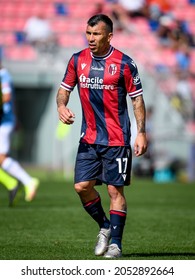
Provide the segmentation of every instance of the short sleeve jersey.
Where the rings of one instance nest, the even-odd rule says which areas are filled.
[[[143,93],[142,86],[135,62],[127,55],[111,46],[109,52],[104,56],[94,56],[88,48],[81,51],[73,55],[69,61],[64,77],[61,84],[61,87],[71,92],[77,84],[82,107],[82,114],[81,137],[80,141],[89,144],[96,144],[110,146],[129,146],[130,142],[130,121],[128,113],[127,100],[127,94],[132,98],[142,94]]]

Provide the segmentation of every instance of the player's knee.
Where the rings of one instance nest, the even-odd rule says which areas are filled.
[[[87,192],[87,188],[88,190],[87,185],[83,182],[79,182],[81,183],[76,183],[74,186],[76,192],[80,195]]]
[[[6,158],[6,155],[2,154],[0,154],[0,164],[1,166],[3,162]]]

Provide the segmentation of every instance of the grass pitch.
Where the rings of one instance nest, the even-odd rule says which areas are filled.
[[[30,203],[24,202],[23,196],[14,207],[8,207],[8,195],[6,189],[0,185],[0,260],[95,260],[104,258],[94,256],[94,247],[98,231],[98,227],[95,223],[82,208],[80,201],[73,188],[73,182],[64,180],[55,180],[51,178],[42,180],[36,199]],[[128,213],[123,240],[123,255],[122,259],[131,260],[135,260],[139,259],[146,260],[155,260],[159,259],[174,260],[195,260],[195,185],[190,183],[180,183],[176,182],[163,184],[156,184],[150,180],[140,180],[134,177],[131,187],[126,187],[125,191],[128,204]],[[107,195],[106,186],[96,187],[102,197],[102,202],[107,213],[109,210],[109,200]]]

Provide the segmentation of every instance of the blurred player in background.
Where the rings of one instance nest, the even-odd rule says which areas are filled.
[[[9,205],[11,206],[13,202],[13,199],[11,198],[14,198],[16,193],[18,189],[18,181],[14,178],[12,177],[0,168],[0,183],[6,187],[9,191],[9,197],[10,195],[9,201]],[[2,88],[1,79],[0,81],[0,125],[1,127],[1,122],[3,115],[3,103]]]
[[[3,114],[3,100],[2,93],[1,80],[0,81],[0,124],[1,126],[1,122]]]
[[[13,86],[12,79],[8,71],[2,65],[0,60],[0,75],[2,98],[2,115],[0,129],[0,166],[2,169],[0,172],[0,182],[3,183],[9,192],[9,204],[13,205],[15,197],[19,188],[19,181],[24,185],[25,195],[25,201],[32,201],[36,194],[39,183],[39,179],[33,178],[22,168],[20,164],[9,155],[11,142],[11,135],[15,127],[16,119],[14,111],[14,91]],[[17,186],[15,181],[13,178],[17,179]],[[4,170],[7,174],[7,177],[4,172]]]
[[[102,255],[106,258],[116,258],[122,256],[122,238],[127,212],[127,205],[124,193],[124,186],[130,184],[130,179],[132,155],[130,144],[130,123],[127,106],[126,96],[129,95],[132,101],[134,113],[137,123],[137,135],[134,146],[134,152],[136,156],[140,156],[146,152],[147,144],[145,129],[145,106],[142,93],[143,93],[142,87],[137,68],[135,62],[128,56],[114,48],[110,43],[113,36],[113,23],[109,17],[101,13],[90,18],[87,23],[86,36],[89,47],[73,55],[69,61],[63,80],[57,94],[57,103],[59,118],[64,124],[73,124],[75,115],[67,106],[71,92],[77,83],[83,112],[83,117],[81,131],[81,137],[76,160],[75,173],[75,189],[79,196],[84,208],[88,213],[98,224],[100,229],[97,242],[95,248],[95,255]],[[110,219],[107,218],[102,206],[100,196],[94,187],[102,183],[106,183],[110,200]]]

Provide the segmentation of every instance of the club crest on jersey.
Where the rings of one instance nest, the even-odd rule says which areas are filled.
[[[117,71],[117,66],[115,64],[111,64],[108,69],[108,72],[112,75],[114,75]]]

